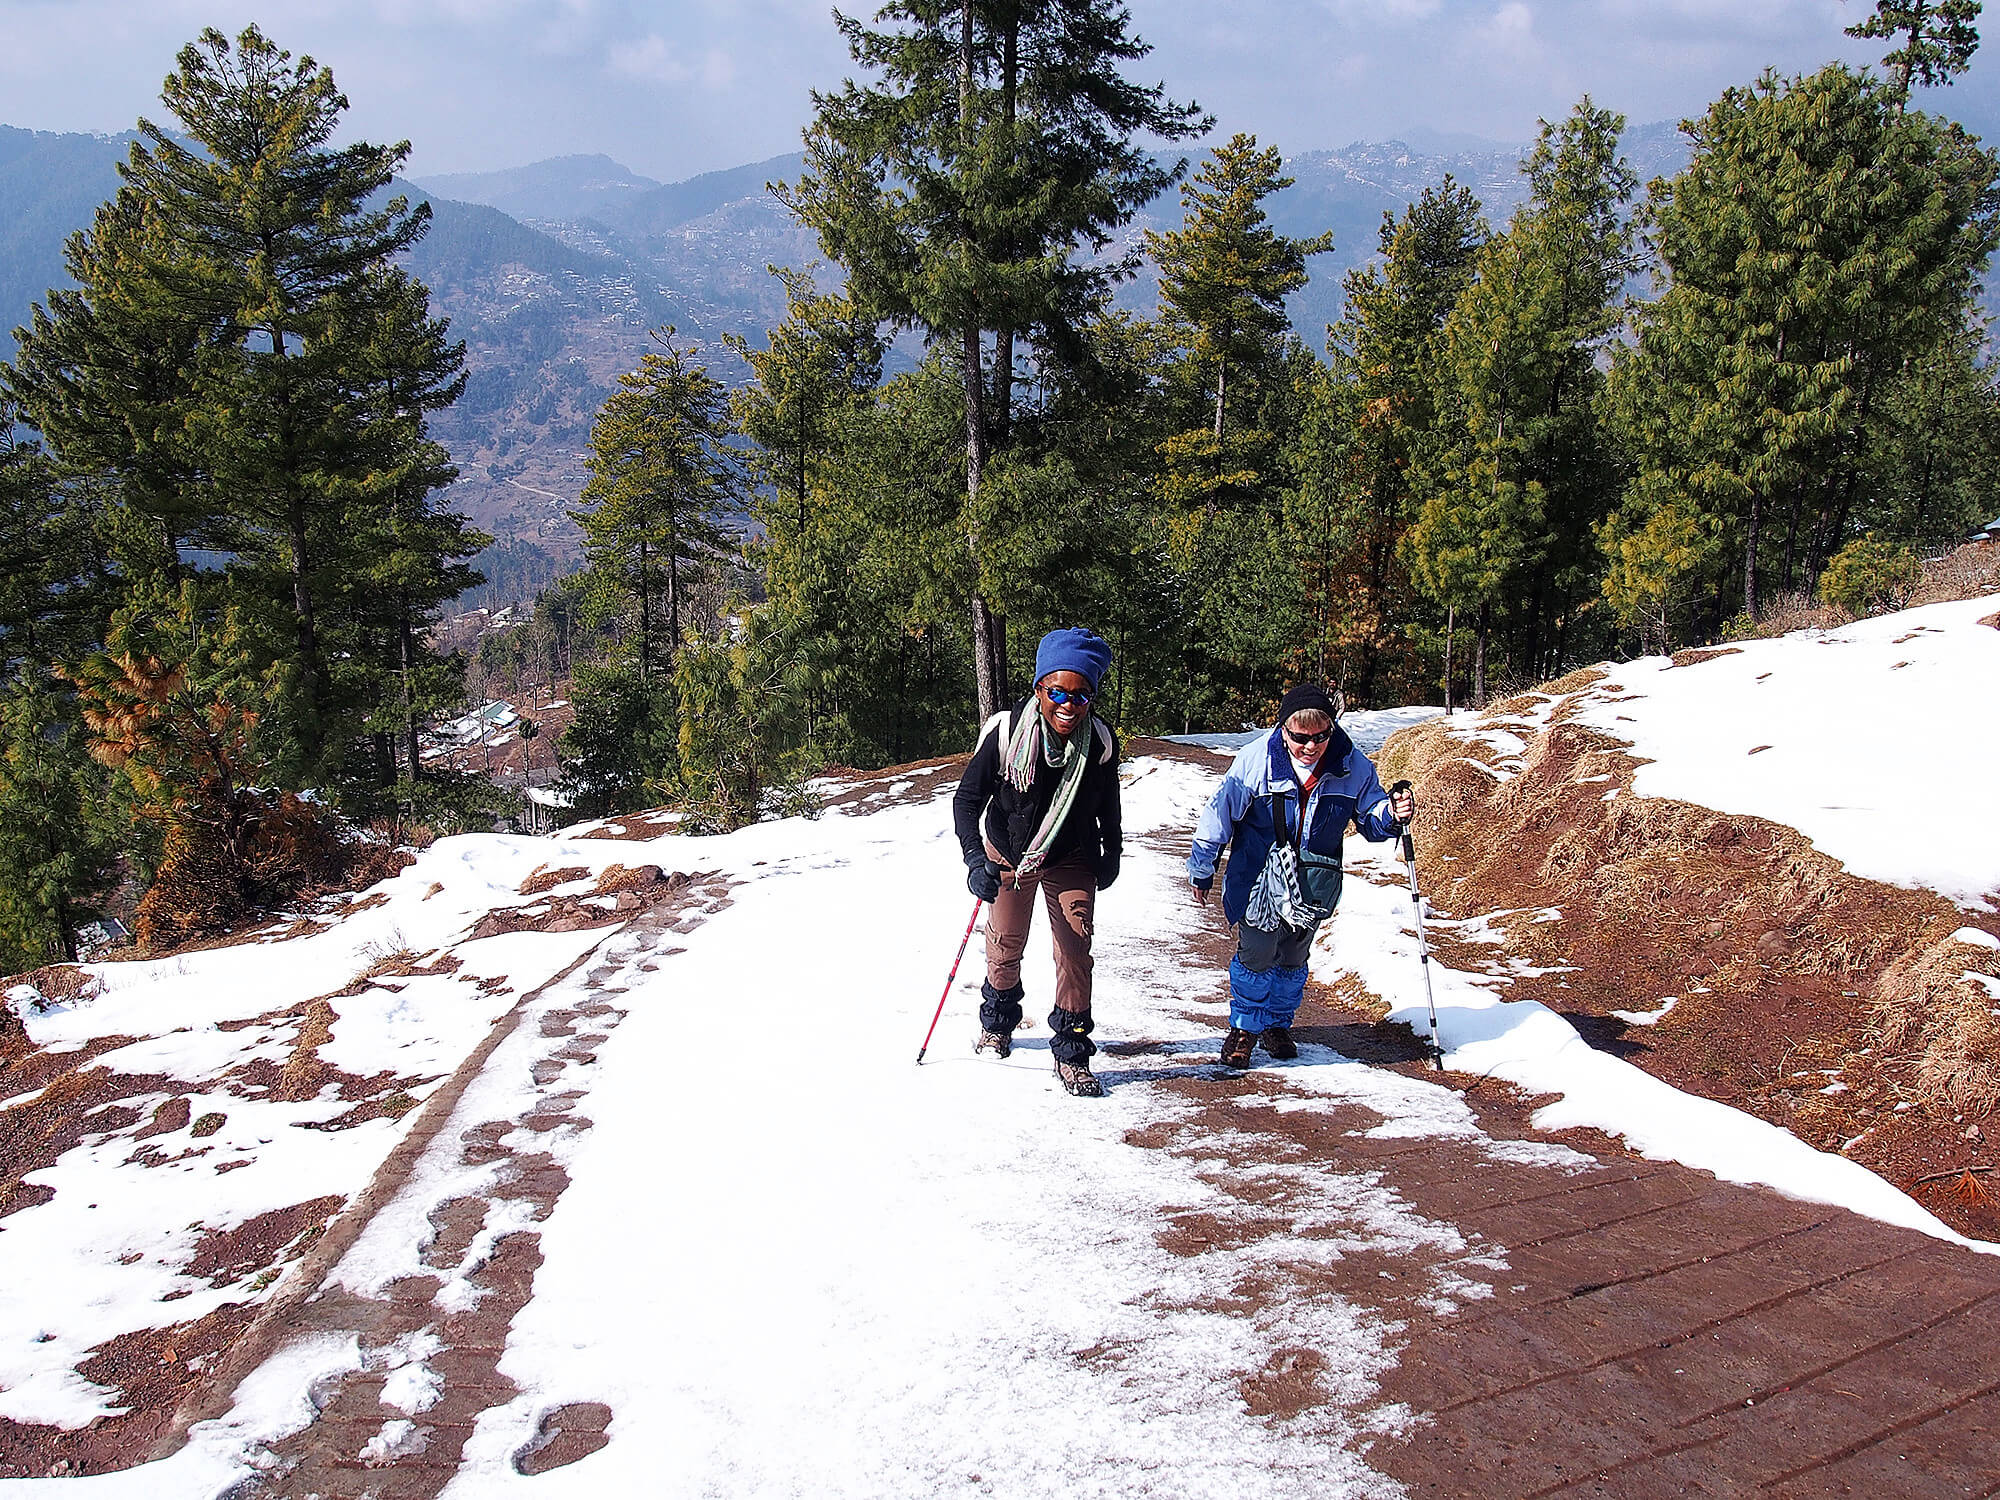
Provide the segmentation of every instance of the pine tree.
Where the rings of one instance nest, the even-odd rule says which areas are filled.
[[[354,340],[358,357],[350,377],[363,402],[364,465],[341,497],[353,563],[329,584],[338,639],[353,646],[346,655],[356,679],[345,695],[360,703],[375,746],[376,780],[385,785],[398,780],[397,761],[407,796],[422,776],[419,731],[463,693],[459,671],[426,644],[427,627],[441,608],[481,580],[466,561],[492,541],[436,500],[459,474],[445,449],[427,435],[427,416],[451,405],[464,390],[464,344],[450,341],[445,322],[430,315],[426,290],[398,267],[371,273],[356,311],[367,321]]]
[[[73,698],[39,669],[16,677],[0,697],[0,973],[17,972],[58,958],[77,959],[77,930],[114,879],[118,840],[108,808],[104,773],[87,755],[86,736]]]
[[[1999,162],[1956,127],[1901,108],[1889,86],[1835,64],[1810,77],[1786,80],[1767,73],[1753,89],[1729,89],[1689,131],[1696,149],[1686,171],[1652,187],[1647,213],[1651,241],[1669,280],[1663,295],[1639,313],[1637,345],[1617,359],[1609,398],[1637,471],[1603,536],[1613,564],[1604,587],[1623,621],[1664,620],[1663,611],[1701,606],[1713,630],[1729,615],[1721,559],[1736,557],[1742,610],[1753,621],[1762,611],[1764,554],[1773,550],[1781,582],[1811,576],[1852,534],[1875,411],[1898,372],[1959,329],[1978,277],[2000,236]]]
[[[1594,529],[1613,501],[1614,467],[1597,419],[1597,357],[1618,321],[1616,302],[1633,264],[1623,210],[1637,180],[1616,152],[1623,118],[1595,108],[1587,96],[1560,126],[1546,123],[1524,169],[1532,192],[1505,234],[1488,243],[1442,331],[1442,389],[1452,429],[1429,477],[1433,486],[1403,544],[1420,585],[1436,603],[1467,615],[1475,631],[1474,702],[1485,703],[1488,641],[1499,611],[1513,614],[1520,663],[1536,676],[1553,675],[1565,630],[1597,591]]]
[[[1268,222],[1262,201],[1292,185],[1294,179],[1281,175],[1282,157],[1276,147],[1259,150],[1255,136],[1240,133],[1216,150],[1182,191],[1184,222],[1179,230],[1146,233],[1146,246],[1159,267],[1163,326],[1201,377],[1213,381],[1212,441],[1219,451],[1223,443],[1232,371],[1247,389],[1237,394],[1242,409],[1252,412],[1257,383],[1281,367],[1289,324],[1283,299],[1307,283],[1306,258],[1332,250],[1332,232],[1302,239],[1280,235]]]
[[[1398,543],[1421,501],[1412,484],[1442,440],[1437,399],[1444,383],[1440,331],[1473,276],[1478,253],[1489,236],[1476,196],[1448,175],[1437,188],[1427,188],[1399,219],[1385,213],[1379,236],[1380,264],[1360,267],[1346,277],[1343,320],[1328,330],[1336,377],[1352,388],[1340,400],[1353,415],[1353,440],[1321,447],[1316,464],[1338,458],[1339,472],[1300,466],[1301,483],[1317,487],[1321,515],[1340,514],[1356,562],[1341,584],[1348,597],[1339,607],[1354,622],[1341,672],[1350,702],[1372,705],[1380,698],[1391,664],[1407,662],[1409,645],[1399,623],[1412,613],[1409,582],[1398,556]]]
[[[1207,128],[1197,109],[1167,102],[1163,88],[1134,86],[1118,70],[1149,50],[1129,33],[1129,13],[1112,0],[894,0],[877,13],[878,30],[838,16],[854,60],[880,81],[814,97],[816,117],[807,134],[808,172],[781,195],[848,272],[850,293],[866,311],[900,328],[917,328],[958,353],[962,400],[965,511],[960,530],[968,561],[971,633],[981,715],[990,714],[1006,693],[1004,610],[993,595],[1012,581],[994,577],[980,532],[981,486],[994,459],[1005,457],[1013,437],[1020,340],[1045,380],[1084,358],[1081,330],[1114,281],[1131,272],[1135,259],[1083,259],[1108,248],[1111,233],[1178,175],[1137,146],[1135,134],[1175,140]]]
[[[181,254],[147,199],[129,185],[96,211],[92,225],[71,235],[64,248],[65,270],[76,286],[50,290],[45,306],[34,305],[28,326],[15,329],[17,356],[0,374],[25,417],[44,435],[70,474],[92,476],[118,509],[103,518],[102,533],[122,576],[136,583],[166,585],[178,578],[182,546],[229,549],[236,541],[188,439],[197,356],[217,335],[213,321],[177,302],[162,285],[158,271]]]
[[[584,530],[590,568],[633,607],[638,628],[634,665],[642,683],[671,668],[685,626],[695,623],[689,605],[690,582],[696,574],[714,570],[734,539],[725,521],[740,509],[740,463],[727,441],[731,431],[725,389],[677,343],[670,326],[654,334],[661,347],[643,354],[639,368],[624,375],[593,423],[587,460],[590,475],[581,494],[587,508],[572,513]]]
[[[809,273],[770,267],[785,287],[787,318],[769,333],[767,347],[759,351],[738,335],[724,334],[724,343],[750,366],[754,382],[731,394],[731,410],[737,428],[757,446],[756,477],[790,499],[790,507],[767,507],[766,527],[790,522],[803,531],[817,464],[837,442],[841,420],[870,398],[880,381],[884,347],[875,321],[861,314],[849,297],[820,293]]]
[[[1987,354],[1983,320],[1970,320],[1924,357],[1908,361],[1889,383],[1875,409],[1865,464],[1865,501],[1856,503],[1856,523],[1861,529],[1928,548],[1955,543],[1991,517],[2000,484],[2000,371]]]
[[[77,480],[65,485],[41,445],[18,428],[19,408],[0,390],[0,687],[91,647],[101,635],[109,586],[104,560],[93,529],[95,498],[88,484]]]
[[[1967,69],[1979,43],[1978,23],[1982,0],[1878,0],[1873,13],[1863,21],[1845,29],[1847,36],[1864,39],[1904,38],[1901,46],[1888,52],[1882,61],[1889,67],[1898,108],[1907,101],[1914,87],[1946,86]]]
[[[290,606],[291,641],[284,665],[294,687],[286,707],[303,777],[318,779],[335,767],[357,722],[353,706],[335,702],[323,610],[352,561],[353,526],[345,502],[370,461],[368,344],[379,332],[370,307],[385,267],[426,231],[430,209],[397,196],[373,205],[409,152],[408,144],[328,146],[348,103],[327,69],[278,49],[253,25],[232,42],[213,28],[181,51],[161,95],[192,145],[146,120],[121,174],[173,252],[147,260],[146,273],[170,306],[211,332],[197,359],[187,424],[196,462],[214,491],[213,508],[238,524],[233,542],[244,570]]]

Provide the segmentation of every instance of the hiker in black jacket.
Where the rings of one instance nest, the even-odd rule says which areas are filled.
[[[1038,886],[1049,911],[1057,978],[1051,1047],[1058,1079],[1070,1095],[1100,1097],[1103,1088],[1091,1072],[1092,920],[1096,894],[1117,877],[1122,850],[1117,740],[1112,730],[1088,708],[1112,659],[1108,644],[1085,628],[1049,632],[1037,647],[1034,694],[987,721],[954,798],[954,824],[968,870],[968,888],[991,907],[986,932],[987,969],[976,1049],[1007,1057],[1022,1014],[1021,966]]]

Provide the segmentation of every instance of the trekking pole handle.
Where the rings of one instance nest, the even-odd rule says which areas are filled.
[[[1415,861],[1413,841],[1409,824],[1398,819],[1398,824],[1404,860],[1414,866]],[[1400,793],[1414,791],[1413,783],[1407,779],[1400,779],[1388,789],[1388,794],[1392,800]]]

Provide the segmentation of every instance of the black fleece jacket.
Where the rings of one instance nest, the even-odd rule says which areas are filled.
[[[957,788],[953,804],[954,826],[966,863],[985,858],[982,836],[998,850],[1008,868],[1016,865],[1052,803],[1062,771],[1038,754],[1034,781],[1029,793],[1022,794],[1005,778],[1004,761],[1006,743],[1021,714],[1039,712],[1032,698],[1019,701],[997,725],[989,722]],[[1066,819],[1053,840],[1044,862],[1050,864],[1079,849],[1087,851],[1102,887],[1115,878],[1122,853],[1122,827],[1118,768],[1120,750],[1115,733],[1105,726],[1108,752],[1094,727],[1085,726],[1092,739],[1091,758]]]

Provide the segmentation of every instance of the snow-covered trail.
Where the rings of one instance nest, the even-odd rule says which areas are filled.
[[[1157,1244],[1164,1209],[1233,1207],[1187,1159],[1126,1144],[1125,1133],[1176,1108],[1147,1078],[1208,1066],[1215,1034],[1184,1014],[1215,979],[1180,962],[1189,915],[1176,858],[1145,846],[1148,830],[1182,830],[1212,778],[1197,767],[1147,760],[1128,767],[1126,872],[1098,909],[1099,1040],[1160,1042],[1141,1056],[1098,1059],[1110,1097],[1079,1102],[1056,1089],[1039,1026],[1004,1064],[970,1054],[980,963],[976,937],[924,1068],[912,1062],[970,908],[943,798],[870,814],[747,830],[730,841],[735,900],[618,1000],[630,1015],[604,1047],[567,1165],[572,1183],[541,1232],[544,1261],[500,1368],[524,1393],[483,1420],[451,1493],[754,1495],[1032,1494],[1323,1495],[1389,1492],[1345,1444],[1373,1422],[1368,1396],[1398,1331],[1368,1310],[1327,1298],[1270,1327],[1215,1306],[1252,1267],[1243,1257],[1174,1257]],[[1237,1384],[1284,1342],[1327,1350],[1336,1407],[1282,1432],[1247,1414]],[[1442,1265],[1465,1251],[1454,1229],[1416,1217],[1369,1179],[1328,1185],[1325,1211],[1366,1240]],[[614,1410],[609,1446],[585,1462],[525,1480],[508,1467],[546,1409],[597,1400]],[[1026,976],[1031,1014],[1047,1007],[1053,972],[1039,926]],[[1336,1243],[1287,1240],[1269,1255],[1338,1255]],[[712,851],[690,843],[685,858],[710,865]]]

